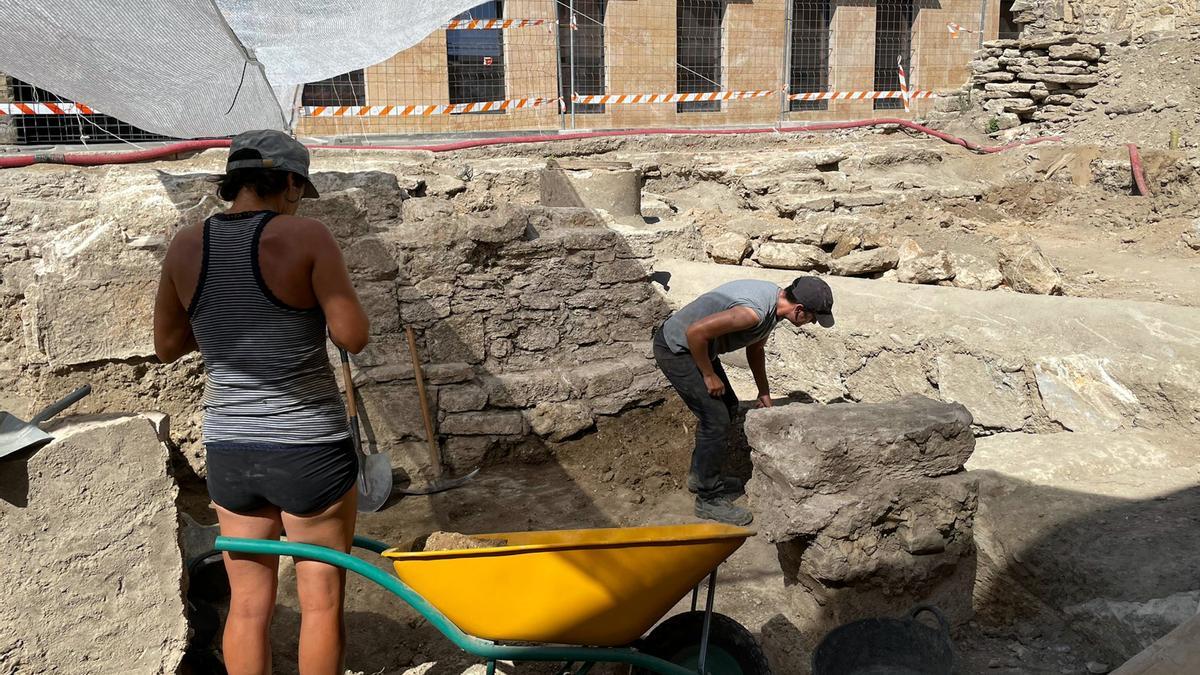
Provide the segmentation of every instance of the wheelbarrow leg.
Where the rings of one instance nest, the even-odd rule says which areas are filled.
[[[486,664],[486,675],[495,675],[496,669],[496,660],[488,660]]]
[[[709,577],[704,619],[703,624],[699,657],[698,662],[698,673],[701,675],[706,675],[706,660],[711,621],[715,596],[717,571],[715,568]]]

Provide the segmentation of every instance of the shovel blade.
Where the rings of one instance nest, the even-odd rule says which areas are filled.
[[[430,495],[462,487],[475,477],[479,473],[479,469],[477,468],[465,475],[457,478],[449,478],[441,477],[434,480],[423,486],[398,489],[395,491],[407,496],[423,496]]]
[[[8,456],[25,450],[36,449],[48,443],[53,438],[35,426],[27,423],[7,413],[0,413],[0,458]]]
[[[391,496],[392,492],[392,469],[389,455],[377,453],[361,457],[359,461],[363,461],[363,470],[357,485],[358,496],[357,507],[358,512],[375,512],[381,509]]]

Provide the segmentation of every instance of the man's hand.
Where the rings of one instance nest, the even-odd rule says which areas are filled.
[[[759,395],[757,399],[756,408],[766,408],[773,407],[773,404],[770,393],[764,393]]]
[[[714,373],[714,374],[704,376],[704,381],[709,394],[712,398],[720,398],[725,393],[725,386],[721,378]]]

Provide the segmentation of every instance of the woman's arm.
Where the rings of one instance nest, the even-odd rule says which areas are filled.
[[[153,323],[154,342],[156,355],[164,363],[171,363],[183,356],[198,349],[187,312],[181,301],[172,275],[179,252],[178,237],[171,244],[164,260],[156,296]]]
[[[369,336],[369,321],[355,291],[337,241],[323,224],[313,219],[304,219],[306,224],[303,230],[314,257],[312,272],[312,286],[318,302],[324,313],[332,342],[352,353],[358,353],[366,346]]]

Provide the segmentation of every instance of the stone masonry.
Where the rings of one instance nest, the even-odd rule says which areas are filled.
[[[961,472],[974,447],[971,415],[962,405],[941,403],[916,395],[880,404],[790,405],[749,412],[745,427],[754,468],[748,491],[757,518],[756,527],[777,547],[794,614],[813,617],[814,629],[827,629],[865,616],[899,615],[920,601],[935,604],[957,622],[970,618],[975,562],[973,523],[977,499],[976,481]]]
[[[1129,42],[1129,32],[1115,34],[1093,35],[1053,33],[1045,35],[987,42],[971,63],[972,77],[972,95],[982,101],[983,108],[992,114],[988,126],[990,131],[1012,128],[1028,122],[1060,122],[1089,105],[1083,98],[1088,90],[1101,82],[1111,48]]]
[[[391,452],[395,466],[411,473],[427,465],[423,428],[405,327],[414,328],[446,461],[456,470],[510,453],[542,457],[541,439],[561,440],[591,427],[596,415],[613,415],[629,407],[661,400],[664,383],[650,356],[649,330],[669,309],[648,282],[647,263],[661,244],[653,237],[622,237],[588,209],[537,207],[537,172],[504,193],[509,199],[500,207],[489,200],[502,189],[484,175],[450,175],[433,170],[427,154],[371,162],[360,155],[340,166],[337,159],[316,159],[314,178],[323,198],[304,205],[301,214],[321,218],[336,236],[372,324],[370,346],[353,360],[370,450]],[[220,171],[225,153],[211,152],[189,162],[89,170],[61,167],[0,175],[5,185],[0,203],[1,260],[0,307],[6,312],[0,350],[0,407],[19,413],[86,380],[107,383],[83,404],[83,411],[161,410],[172,416],[174,439],[198,473],[205,471],[199,439],[201,364],[197,355],[165,367],[154,360],[150,320],[160,261],[173,231],[221,209],[207,176]]]

